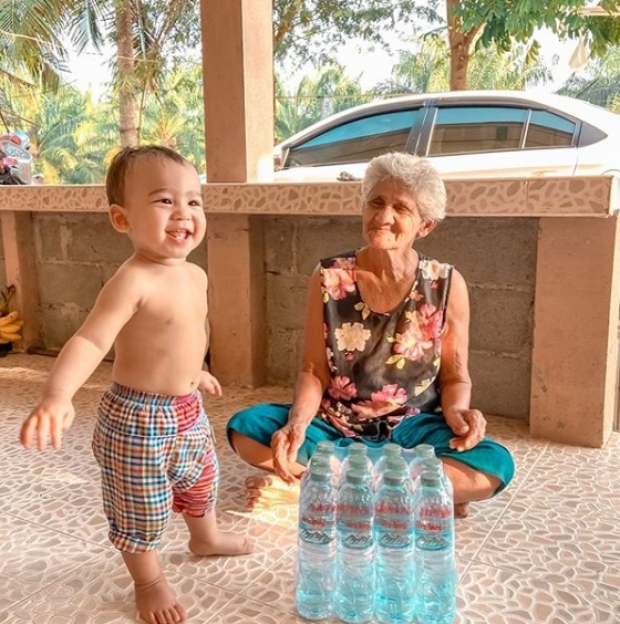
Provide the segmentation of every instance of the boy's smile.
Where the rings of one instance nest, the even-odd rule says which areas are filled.
[[[197,174],[193,167],[168,160],[153,157],[139,160],[132,164],[127,176],[124,206],[118,208],[122,213],[122,218],[116,219],[112,216],[114,226],[128,235],[135,247],[136,254],[152,261],[167,263],[185,259],[189,253],[202,242],[206,229],[206,220],[202,204],[201,185]],[[114,221],[121,221],[121,226]]]

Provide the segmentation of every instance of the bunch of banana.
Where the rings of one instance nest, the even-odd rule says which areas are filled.
[[[14,285],[9,285],[9,286],[0,290],[0,318],[9,313],[9,304],[11,299],[14,294],[16,289]]]
[[[20,331],[25,321],[19,319],[19,312],[14,311],[0,317],[0,344],[6,344],[21,340],[21,336]]]

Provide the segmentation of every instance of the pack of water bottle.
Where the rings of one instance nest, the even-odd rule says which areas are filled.
[[[436,458],[432,446],[422,444],[409,452],[394,444],[386,444],[373,458],[364,444],[355,443],[343,449],[335,448],[332,442],[320,442],[301,481],[296,586],[296,607],[301,616],[310,620],[321,620],[334,616],[345,622],[356,624],[375,622],[382,624],[451,624],[456,617],[455,590],[457,577],[455,568],[453,495],[450,482],[444,475],[442,462]]]

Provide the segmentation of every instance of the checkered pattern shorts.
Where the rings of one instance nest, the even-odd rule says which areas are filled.
[[[180,512],[200,518],[215,507],[219,471],[211,427],[203,409],[201,394],[197,391],[187,396],[173,397],[134,390],[114,383],[101,400],[93,440],[93,451],[101,470],[104,510],[110,526],[109,537],[116,548],[129,552],[142,552],[156,548],[167,525],[172,511]]]

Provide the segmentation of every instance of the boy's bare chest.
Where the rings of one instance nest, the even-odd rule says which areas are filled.
[[[145,324],[154,329],[158,329],[163,332],[171,328],[182,331],[186,330],[191,331],[195,328],[204,326],[207,312],[207,294],[204,282],[184,273],[172,273],[168,276],[153,280],[144,293],[133,320],[138,324]]]

